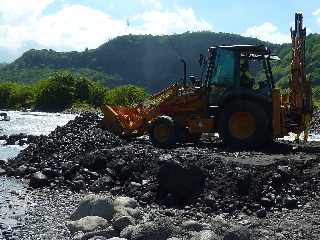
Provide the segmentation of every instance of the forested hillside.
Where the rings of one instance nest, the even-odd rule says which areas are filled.
[[[320,85],[320,34],[311,34],[307,37],[306,44],[306,71],[307,77],[312,80],[314,86]],[[278,81],[278,85],[282,87],[287,87],[291,69],[290,62],[291,64],[292,55],[291,48],[291,44],[283,44],[277,51],[278,56],[282,59],[273,69],[273,74],[274,72],[275,77]]]
[[[278,82],[279,86],[286,87],[290,76],[291,44],[276,45],[268,43],[252,38],[248,38],[233,34],[224,33],[202,32],[165,36],[139,35],[129,35],[116,38],[102,45],[96,49],[88,50],[81,52],[56,52],[52,50],[29,50],[13,63],[0,66],[0,81],[12,81],[26,83],[32,83],[49,77],[54,73],[60,70],[67,70],[87,77],[110,87],[132,84],[144,87],[150,92],[154,92],[163,88],[169,84],[180,79],[182,75],[182,65],[179,59],[184,58],[188,64],[188,73],[196,75],[199,73],[199,69],[198,58],[200,53],[206,54],[208,46],[239,44],[263,44],[270,47],[274,54],[280,55],[281,61],[276,63],[273,69],[275,78]],[[311,34],[307,37],[306,46],[306,71],[313,81],[314,85],[320,85],[320,34]]]
[[[233,34],[206,32],[199,32],[195,33],[187,33],[167,36],[133,35],[118,37],[100,46],[99,48],[82,52],[56,52],[52,50],[31,50],[25,53],[21,57],[11,64],[0,69],[0,80],[4,81],[33,82],[38,80],[45,79],[58,69],[70,69],[74,72],[79,72],[87,74],[92,79],[103,83],[110,87],[131,84],[142,86],[151,92],[159,90],[171,83],[180,79],[182,74],[182,65],[179,59],[184,58],[188,64],[188,73],[197,75],[199,72],[199,66],[198,61],[200,53],[206,54],[208,46],[239,44],[264,44],[269,46],[276,51],[280,48],[280,45],[272,45],[253,38],[248,38]]]

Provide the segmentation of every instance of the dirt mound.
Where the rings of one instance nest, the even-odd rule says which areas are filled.
[[[215,212],[219,213],[226,212],[233,213],[239,211],[249,214],[256,212],[263,218],[266,210],[276,210],[296,208],[308,201],[314,192],[319,190],[319,181],[320,171],[318,158],[319,148],[310,146],[300,146],[287,143],[278,142],[257,151],[237,151],[229,149],[218,142],[212,143],[211,139],[203,139],[199,145],[181,145],[174,149],[159,149],[152,146],[148,139],[142,138],[131,140],[123,140],[109,132],[100,129],[100,116],[88,113],[80,116],[63,127],[59,127],[48,136],[40,136],[36,142],[23,151],[6,166],[6,171],[11,175],[23,177],[30,179],[33,187],[48,185],[52,187],[66,187],[76,190],[83,190],[96,192],[107,191],[116,195],[122,194],[136,198],[140,203],[149,205],[155,203],[168,206],[194,206],[199,211],[206,213]],[[185,193],[182,198],[173,192],[163,191],[159,184],[159,167],[165,161],[177,161],[183,168],[190,169],[196,167],[204,175],[205,183],[201,192],[196,195]]]

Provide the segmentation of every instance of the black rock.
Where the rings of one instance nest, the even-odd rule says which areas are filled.
[[[263,207],[270,208],[273,206],[274,206],[274,201],[271,200],[267,198],[262,198],[260,201],[260,202]]]
[[[5,170],[1,168],[0,169],[0,176],[2,176],[6,174],[6,170]]]
[[[162,161],[158,172],[159,186],[161,192],[174,194],[182,198],[188,198],[194,194],[201,192],[204,186],[205,180],[205,176],[203,171],[199,167],[192,165],[187,167],[183,167],[179,162],[172,160]]]
[[[263,208],[259,210],[256,212],[257,217],[260,218],[265,218],[267,216],[267,212],[266,209]]]
[[[38,172],[32,174],[30,178],[30,183],[29,183],[31,187],[36,188],[46,186],[48,184],[48,180],[47,176],[42,173],[43,172],[38,171]]]
[[[223,240],[249,240],[250,238],[250,234],[248,230],[248,229],[240,227],[234,227],[230,229],[224,234]]]
[[[75,180],[71,182],[70,181],[70,185],[73,190],[77,191],[82,190],[86,188],[86,185],[84,181],[82,180]]]
[[[179,198],[176,195],[172,194],[168,193],[170,194],[165,194],[161,199],[161,203],[166,206],[169,207],[177,206],[180,202]]]
[[[0,140],[7,140],[8,136],[6,135],[1,135],[0,138]]]
[[[15,145],[15,143],[25,138],[27,138],[27,135],[22,133],[18,134],[10,135],[6,140],[6,145]]]
[[[249,193],[252,182],[252,177],[250,173],[250,172],[245,171],[241,170],[242,171],[238,171],[236,178],[237,184],[236,182],[237,190],[238,194],[243,196],[244,195],[248,195]]]
[[[288,181],[291,177],[292,173],[291,172],[291,168],[288,166],[278,166],[278,171],[282,177],[283,182],[284,181]]]
[[[90,186],[90,190],[95,191],[93,192],[105,191],[110,189],[114,186],[114,182],[112,178],[108,176],[103,176],[105,177],[102,177],[97,180]]]
[[[43,174],[44,174],[49,178],[54,178],[58,176],[59,174],[59,173],[51,168],[46,168],[42,169]]]
[[[271,181],[271,185],[276,189],[277,189],[281,188],[284,182],[282,176],[278,173],[276,173],[272,176]]]
[[[7,164],[7,160],[3,159],[0,159],[0,166],[2,167],[7,165],[8,163]]]
[[[287,197],[283,200],[284,202],[283,201],[283,206],[288,209],[293,209],[298,208],[298,200],[296,198],[288,196],[289,197]]]
[[[15,175],[22,176],[24,176],[29,173],[27,172],[29,171],[27,166],[26,165],[22,165],[18,167],[15,171]]]

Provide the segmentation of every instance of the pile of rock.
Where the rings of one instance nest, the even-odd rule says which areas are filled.
[[[191,220],[174,222],[173,220],[166,217],[151,217],[147,214],[143,215],[139,208],[138,203],[135,199],[126,197],[119,197],[113,200],[110,198],[89,196],[81,201],[79,205],[70,217],[70,221],[67,222],[67,227],[72,234],[74,240],[102,240],[106,239],[119,240],[139,240],[146,239],[169,240],[187,239],[196,240],[200,239],[207,240],[213,239],[236,240],[245,240],[250,239],[250,232],[247,228],[229,224],[222,219],[218,217],[208,224],[202,224],[196,221]]]
[[[224,148],[214,148],[210,145],[183,145],[173,149],[157,149],[146,139],[123,140],[109,132],[100,128],[100,118],[97,114],[87,113],[80,116],[63,127],[59,127],[48,136],[41,136],[35,144],[31,144],[14,159],[2,167],[9,175],[18,176],[29,179],[32,187],[70,188],[76,191],[107,192],[117,196],[123,195],[135,198],[142,204],[147,205],[158,204],[171,207],[188,206],[196,212],[207,213],[235,213],[244,212],[250,215],[255,213],[260,217],[264,217],[267,211],[279,211],[283,208],[291,209],[296,208],[308,200],[303,196],[311,196],[314,192],[319,190],[319,158],[305,158],[308,148],[279,143],[267,147],[269,152],[239,152],[229,151]],[[257,156],[268,160],[272,159],[274,163],[260,166],[240,163],[235,161],[239,158],[250,159]],[[298,160],[287,159],[275,162],[273,158],[293,152],[294,146],[296,154],[300,154]],[[274,156],[270,149],[276,153]]]

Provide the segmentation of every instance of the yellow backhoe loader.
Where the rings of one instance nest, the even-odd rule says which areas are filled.
[[[110,106],[105,105],[100,108],[104,114],[103,127],[119,135],[128,136],[136,136],[148,134],[153,144],[160,147],[172,147],[178,142],[197,141],[203,133],[218,133],[225,143],[240,146],[258,146],[272,139],[284,137],[290,132],[299,134],[307,130],[313,113],[311,87],[310,83],[306,78],[304,69],[305,61],[305,44],[306,30],[303,26],[303,14],[297,13],[295,17],[295,30],[291,29],[292,45],[292,74],[289,84],[290,90],[289,94],[281,94],[280,90],[276,88],[272,73],[271,62],[279,60],[279,58],[271,54],[271,50],[265,46],[247,45],[209,47],[207,58],[200,57],[200,65],[202,66],[204,79],[196,79],[192,76],[187,82],[186,71],[186,64],[184,60],[184,77],[182,82],[174,84],[154,95],[145,101],[132,107]]]

